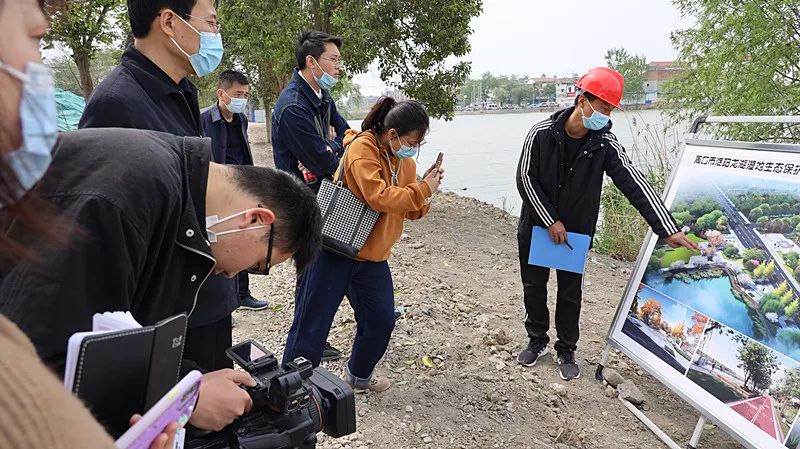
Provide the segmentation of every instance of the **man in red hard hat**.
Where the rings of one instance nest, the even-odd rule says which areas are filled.
[[[696,250],[697,246],[682,232],[654,189],[633,165],[611,130],[610,113],[619,106],[624,86],[624,76],[609,68],[599,67],[590,70],[578,80],[575,106],[554,113],[551,117],[533,126],[525,139],[517,172],[517,187],[523,201],[518,230],[519,256],[526,314],[525,325],[530,344],[518,354],[518,363],[532,367],[537,360],[548,352],[549,311],[547,305],[547,286],[550,269],[528,264],[533,225],[547,228],[554,243],[561,244],[567,241],[567,231],[593,236],[598,216],[604,175],[608,175],[656,233],[674,247],[682,246]],[[579,334],[579,320],[582,291],[582,275],[557,269],[558,287],[555,320],[557,339],[555,346],[561,379],[568,380],[579,377],[580,371],[575,356]]]

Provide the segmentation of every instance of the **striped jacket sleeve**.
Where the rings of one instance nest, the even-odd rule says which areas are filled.
[[[544,193],[538,179],[538,169],[539,143],[537,136],[540,132],[547,129],[551,125],[551,120],[545,120],[533,126],[529,132],[524,142],[516,176],[517,188],[524,203],[535,212],[543,224],[548,227],[559,220],[556,210]]]
[[[663,238],[680,231],[673,217],[659,196],[645,177],[632,163],[622,146],[612,134],[604,139],[604,144],[611,147],[606,151],[605,170],[614,183],[644,218],[656,234]]]

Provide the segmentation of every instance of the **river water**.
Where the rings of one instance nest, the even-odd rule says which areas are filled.
[[[442,187],[444,191],[451,191],[487,202],[504,209],[515,215],[519,214],[521,202],[516,187],[516,170],[524,138],[533,125],[549,116],[550,112],[530,112],[524,113],[457,115],[452,121],[434,120],[419,158],[419,174],[432,163],[440,150],[445,153],[446,178]],[[670,122],[657,110],[614,112],[612,116],[613,126],[612,130],[636,163],[648,163],[642,160],[644,152],[638,150],[646,146],[646,139],[663,141],[672,146],[678,138],[686,133],[686,129],[664,131],[664,125]],[[360,121],[351,121],[351,127],[360,128]]]

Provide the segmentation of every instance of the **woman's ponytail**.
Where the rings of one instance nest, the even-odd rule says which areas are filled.
[[[395,106],[396,102],[394,98],[387,96],[383,96],[374,104],[363,121],[361,127],[362,131],[371,131],[377,134],[379,134],[384,131],[384,121],[390,110]]]

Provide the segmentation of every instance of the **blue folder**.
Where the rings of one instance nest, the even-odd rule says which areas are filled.
[[[591,239],[589,235],[567,232],[567,241],[572,249],[566,244],[554,244],[547,229],[535,225],[533,229],[528,264],[583,274]]]

